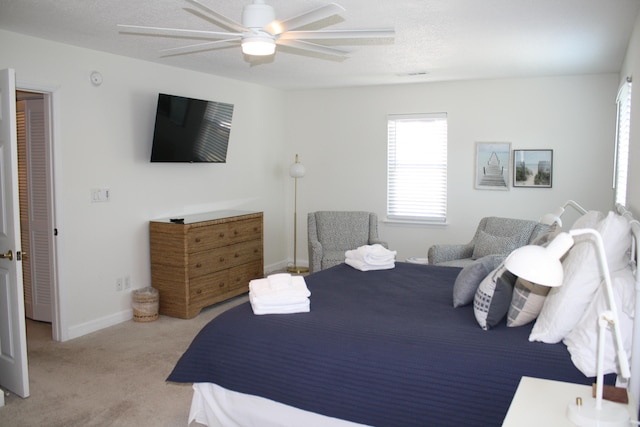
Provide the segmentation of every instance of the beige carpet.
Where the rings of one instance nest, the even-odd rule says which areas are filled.
[[[243,296],[203,310],[195,319],[185,320],[162,316],[156,321],[147,323],[130,321],[64,343],[52,342],[50,324],[27,321],[28,350],[31,397],[23,399],[10,394],[5,400],[5,407],[0,408],[0,426],[84,426],[186,426],[192,393],[191,385],[165,383],[166,378],[179,358],[200,329],[213,318],[225,310],[246,301],[247,297]]]

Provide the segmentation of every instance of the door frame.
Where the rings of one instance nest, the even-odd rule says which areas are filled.
[[[49,179],[50,183],[52,216],[52,229],[57,231],[54,237],[52,259],[53,271],[52,278],[53,282],[51,288],[52,296],[51,300],[52,306],[52,340],[57,341],[65,341],[69,339],[65,319],[64,300],[64,287],[61,280],[61,264],[60,259],[62,243],[61,228],[61,210],[60,205],[57,201],[57,194],[62,194],[60,190],[62,165],[61,160],[61,150],[58,143],[60,139],[60,97],[61,87],[48,85],[21,80],[16,72],[16,90],[41,93],[44,97],[45,113],[50,128],[48,141],[50,156],[50,174]]]

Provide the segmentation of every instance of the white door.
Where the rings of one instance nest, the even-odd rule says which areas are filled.
[[[18,191],[15,81],[15,72],[11,69],[0,70],[0,234],[0,386],[24,398],[29,396],[29,387],[26,342],[26,326],[23,293],[22,270],[20,239]]]

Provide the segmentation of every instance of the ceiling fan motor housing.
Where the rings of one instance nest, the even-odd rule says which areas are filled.
[[[253,0],[255,1],[251,4],[244,6],[242,16],[242,24],[246,27],[252,29],[262,29],[275,20],[275,14],[274,10],[271,6],[264,3],[264,0]]]

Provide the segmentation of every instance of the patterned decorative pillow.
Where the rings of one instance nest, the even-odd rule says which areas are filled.
[[[482,329],[487,330],[495,326],[504,318],[508,311],[511,303],[512,295],[516,277],[511,273],[502,264],[488,275],[480,284],[476,292],[474,299],[474,314],[478,323]]]
[[[507,236],[505,237],[492,235],[480,230],[476,241],[474,247],[472,259],[478,259],[488,255],[497,254],[507,254],[517,248],[519,237],[517,236]]]
[[[490,255],[481,258],[464,267],[457,276],[453,289],[453,307],[459,307],[464,306],[473,302],[476,292],[481,281],[501,263],[505,259],[505,255]]]
[[[507,317],[507,327],[513,327],[522,326],[529,323],[537,318],[544,304],[545,299],[551,288],[549,287],[532,283],[521,278],[518,278],[514,288],[512,298]]]

